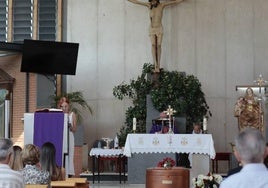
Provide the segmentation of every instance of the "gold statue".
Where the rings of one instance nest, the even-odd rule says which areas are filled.
[[[239,130],[242,131],[244,128],[249,127],[256,128],[260,130],[261,131],[263,131],[263,113],[260,101],[258,99],[255,95],[252,88],[251,89],[250,87],[246,89],[246,92],[244,97],[239,97],[235,105],[234,114],[238,119]]]
[[[145,6],[149,8],[149,10],[150,22],[151,22],[149,30],[149,35],[151,40],[152,46],[152,54],[155,68],[154,72],[160,72],[160,66],[161,52],[161,48],[163,33],[162,19],[163,13],[163,9],[167,6],[174,5],[179,3],[183,1],[184,0],[174,0],[165,2],[161,2],[161,4],[159,0],[149,0],[148,2],[144,2],[139,0],[127,0],[133,3]]]

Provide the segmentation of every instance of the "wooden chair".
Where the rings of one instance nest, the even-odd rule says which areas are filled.
[[[215,159],[212,159],[212,173],[218,173],[218,161],[228,161],[228,170],[229,170],[231,166],[231,162],[232,158],[231,160],[232,153],[226,152],[220,152],[216,153]],[[216,167],[215,165],[216,163]]]

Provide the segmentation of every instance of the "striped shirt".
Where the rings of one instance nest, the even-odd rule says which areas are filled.
[[[25,187],[23,177],[21,173],[17,171],[12,170],[7,164],[0,164],[0,188],[23,188]]]

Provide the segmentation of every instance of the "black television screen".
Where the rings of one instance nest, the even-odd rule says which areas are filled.
[[[31,40],[25,39],[24,41],[22,53],[21,72],[29,72],[43,74],[47,75],[48,74],[56,74],[75,75],[76,69],[79,43],[73,43],[59,42],[51,41]]]

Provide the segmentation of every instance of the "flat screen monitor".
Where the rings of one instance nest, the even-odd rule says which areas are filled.
[[[42,74],[47,75],[59,74],[70,75],[75,75],[76,71],[77,60],[79,44],[75,43],[59,42],[51,41],[31,40],[25,39],[24,41],[22,53],[21,72],[29,72]]]

